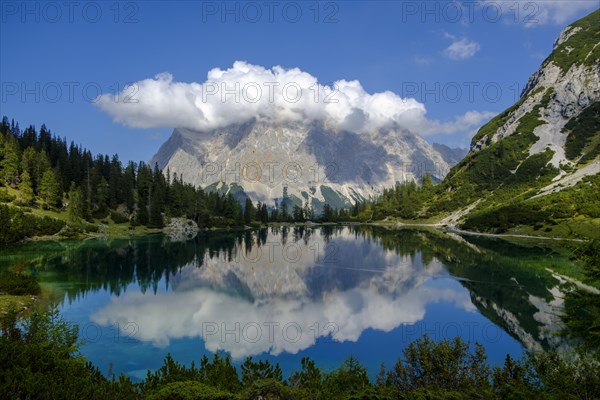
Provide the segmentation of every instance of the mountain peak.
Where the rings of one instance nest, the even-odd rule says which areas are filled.
[[[308,202],[318,209],[326,202],[335,207],[348,207],[356,201],[372,198],[386,188],[407,180],[419,180],[425,172],[441,180],[449,168],[443,156],[421,137],[407,130],[392,126],[361,133],[333,129],[325,122],[307,122],[272,123],[255,119],[250,122],[207,131],[195,131],[187,129],[175,129],[170,139],[163,144],[151,162],[190,183],[216,190],[228,190],[234,185],[254,200],[274,204],[275,200],[288,196],[293,204]]]
[[[568,26],[563,30],[555,41],[552,52],[546,59],[539,70],[531,76],[521,95],[521,99],[526,97],[539,86],[541,76],[553,78],[545,81],[557,81],[570,72],[572,67],[579,71],[591,69],[598,64],[600,57],[600,31],[598,27],[600,24],[600,10],[598,10]]]

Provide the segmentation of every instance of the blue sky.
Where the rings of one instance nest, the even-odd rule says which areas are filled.
[[[564,26],[598,8],[598,1],[486,2],[339,1],[303,2],[217,2],[185,1],[79,2],[72,5],[62,2],[27,2],[2,0],[0,4],[0,78],[1,84],[0,113],[20,122],[21,126],[45,123],[53,132],[90,148],[93,153],[118,153],[121,159],[148,160],[168,137],[173,127],[161,120],[144,129],[112,120],[116,113],[98,106],[94,100],[99,93],[109,95],[122,91],[125,84],[154,78],[158,73],[169,72],[175,82],[206,82],[209,69],[230,69],[236,60],[252,66],[298,68],[325,84],[340,80],[358,80],[367,94],[390,91],[423,104],[427,112],[422,123],[429,127],[422,132],[427,140],[465,147],[478,124],[514,103],[523,85],[552,49],[552,44]],[[464,115],[472,110],[471,119]]]

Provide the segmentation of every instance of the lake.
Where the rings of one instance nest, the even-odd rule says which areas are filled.
[[[565,305],[564,294],[574,286],[550,271],[572,267],[568,259],[539,244],[513,244],[502,240],[421,229],[392,230],[381,227],[351,226],[294,227],[255,230],[202,232],[190,241],[175,241],[162,234],[120,239],[48,242],[37,242],[6,247],[0,251],[1,268],[25,267],[35,274],[53,302],[57,303],[64,318],[78,325],[84,343],[80,351],[105,373],[125,373],[135,379],[143,379],[147,370],[159,368],[168,352],[177,360],[187,364],[218,351],[230,354],[238,366],[247,356],[279,362],[286,377],[299,368],[301,357],[309,356],[327,372],[337,367],[351,354],[358,358],[374,377],[383,361],[390,368],[408,343],[426,334],[436,340],[459,336],[465,341],[481,343],[487,350],[490,365],[502,363],[507,353],[518,358],[524,350],[570,349],[574,339],[561,335]]]

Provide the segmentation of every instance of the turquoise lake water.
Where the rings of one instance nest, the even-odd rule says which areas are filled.
[[[0,251],[0,266],[5,269],[22,262],[36,275],[66,319],[78,325],[84,343],[80,351],[105,373],[124,373],[136,379],[145,377],[146,370],[159,368],[166,353],[187,364],[218,351],[230,355],[237,364],[249,356],[279,362],[285,375],[300,368],[300,358],[310,356],[323,370],[332,370],[351,354],[357,357],[374,377],[382,363],[391,368],[407,344],[425,334],[437,340],[459,336],[465,341],[483,343],[491,365],[502,363],[507,353],[518,358],[523,351],[567,347],[571,344],[560,334],[563,294],[568,284],[547,270],[570,262],[542,246],[512,244],[499,240],[425,230],[395,230],[357,226],[273,228],[240,232],[203,232],[189,241],[174,241],[162,235],[121,239],[31,243],[8,247]]]

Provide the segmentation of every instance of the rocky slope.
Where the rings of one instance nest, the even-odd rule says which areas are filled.
[[[438,143],[433,143],[432,147],[441,154],[445,161],[451,166],[458,164],[467,154],[469,150],[465,148],[460,147],[452,148],[446,145]]]
[[[469,154],[448,175],[430,208],[434,212],[454,212],[445,222],[456,223],[463,215],[469,215],[467,221],[474,215],[483,220],[486,213],[492,218],[511,217],[507,206],[513,206],[512,211],[549,211],[535,221],[518,218],[507,225],[513,225],[546,222],[557,213],[547,204],[567,200],[555,198],[564,188],[572,188],[563,193],[563,198],[589,186],[597,187],[598,183],[600,144],[600,9],[564,29],[555,43],[553,51],[537,72],[531,76],[518,102],[483,126],[473,138]],[[568,218],[583,215],[582,211],[573,209],[559,218]],[[597,218],[595,210],[587,210],[586,218]],[[550,194],[555,197],[542,199]]]
[[[439,152],[418,135],[399,128],[358,134],[352,132],[332,130],[323,124],[290,123],[281,125],[252,121],[248,123],[204,132],[176,128],[169,140],[163,144],[151,162],[188,182],[213,190],[232,191],[240,197],[248,195],[255,201],[262,201],[272,206],[277,198],[280,202],[284,197],[294,204],[309,202],[317,210],[326,202],[335,207],[346,207],[358,200],[371,198],[385,188],[404,181],[419,179],[425,171],[441,181],[448,169],[448,164]]]

